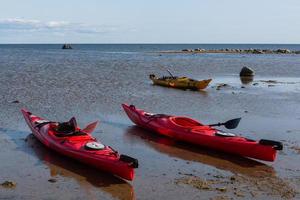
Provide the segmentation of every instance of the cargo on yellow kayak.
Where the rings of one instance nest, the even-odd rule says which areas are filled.
[[[212,80],[213,79],[201,80],[200,81],[184,77],[166,76],[159,78],[158,78],[153,74],[149,75],[149,77],[153,82],[153,84],[167,87],[171,87],[176,88],[183,89],[200,90],[205,89]]]

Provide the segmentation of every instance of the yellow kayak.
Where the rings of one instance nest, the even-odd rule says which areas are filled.
[[[192,79],[185,77],[178,77],[166,76],[159,78],[158,78],[153,74],[152,73],[149,77],[153,82],[153,84],[167,87],[171,87],[176,88],[183,89],[200,90],[205,89],[212,80],[213,79],[202,80],[200,81]]]

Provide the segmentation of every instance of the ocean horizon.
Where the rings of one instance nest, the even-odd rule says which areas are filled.
[[[100,43],[98,44],[70,43],[74,50],[87,50],[110,51],[115,51],[120,52],[124,51],[141,52],[173,50],[192,49],[200,48],[209,50],[214,49],[251,49],[249,48],[256,49],[271,49],[269,50],[286,49],[296,51],[300,50],[300,44],[232,44],[228,43],[214,44],[200,44],[202,43],[189,44],[177,43],[179,44],[167,43],[165,44],[157,43],[158,44],[152,43]],[[59,43],[31,44],[0,44],[0,49],[14,48],[27,49],[61,49],[63,43]]]

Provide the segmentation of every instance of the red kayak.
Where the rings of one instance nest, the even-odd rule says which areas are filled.
[[[162,135],[167,136],[176,140],[190,143],[224,152],[266,161],[275,161],[277,150],[282,150],[282,145],[280,142],[269,140],[265,140],[255,141],[247,138],[241,137],[231,133],[227,133],[207,125],[205,125],[193,119],[185,117],[160,114],[156,114],[148,113],[143,110],[139,109],[132,105],[122,104],[123,107],[129,118],[137,125],[141,127],[152,131]]]
[[[128,180],[133,180],[134,176],[134,168],[138,168],[138,161],[135,159],[125,155],[120,155],[110,147],[102,144],[94,138],[92,137],[91,133],[96,127],[99,121],[89,124],[85,129],[80,129],[77,125],[75,118],[73,118],[68,122],[59,123],[46,120],[40,117],[36,116],[24,109],[21,109],[22,113],[29,127],[37,139],[47,147],[59,153],[72,158],[96,168],[113,174]]]

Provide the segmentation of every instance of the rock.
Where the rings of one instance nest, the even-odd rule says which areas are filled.
[[[273,52],[273,51],[268,49],[264,49],[264,50],[261,51],[268,54],[274,53]]]
[[[195,50],[194,48],[194,51],[199,52],[205,52],[205,49],[196,48]]]
[[[184,49],[181,51],[186,52],[193,52],[193,50],[191,49]]]
[[[295,54],[300,54],[300,51],[295,51]]]
[[[177,179],[176,184],[186,184],[191,186],[197,189],[202,190],[212,190],[212,189],[211,185],[215,183],[212,181],[202,180],[201,178],[197,177],[186,177],[184,178]]]
[[[250,76],[254,76],[255,74],[254,70],[248,67],[243,67],[240,72],[240,76],[247,76],[245,77]]]
[[[254,50],[251,48],[249,49],[245,49],[244,52],[249,53],[253,53]]]
[[[242,192],[238,191],[234,192],[234,194],[238,197],[244,197],[245,196]]]
[[[53,183],[57,182],[57,180],[53,178],[52,178],[47,181]]]
[[[217,196],[209,199],[212,200],[231,200],[234,198],[230,198],[227,196]]]
[[[258,49],[254,49],[252,53],[255,54],[263,54],[264,52],[262,50]]]
[[[288,49],[279,49],[275,52],[280,53],[287,54],[292,52]]]
[[[250,191],[251,196],[253,197],[257,196],[257,193],[253,191]]]
[[[224,176],[220,175],[215,175],[212,177],[219,178],[224,178]]]
[[[222,192],[226,192],[227,190],[227,188],[225,187],[220,187],[218,188],[215,189]]]
[[[219,90],[223,87],[227,87],[228,85],[229,84],[222,83],[220,84],[218,84],[216,88],[216,90]]]
[[[1,186],[5,188],[15,188],[16,187],[16,183],[12,181],[6,181],[2,183],[1,182]]]
[[[71,45],[69,44],[64,44],[62,47],[62,49],[72,49]]]
[[[297,154],[300,154],[300,147],[296,146],[292,146],[291,149],[295,150]]]
[[[275,84],[279,82],[275,80],[261,80],[261,82]]]

